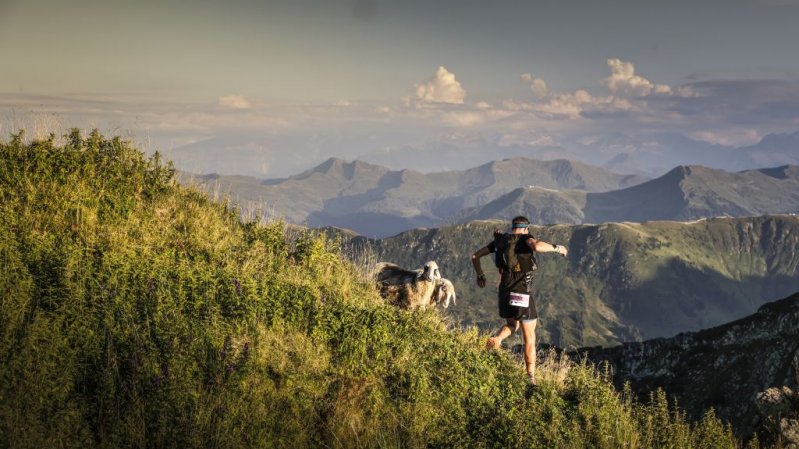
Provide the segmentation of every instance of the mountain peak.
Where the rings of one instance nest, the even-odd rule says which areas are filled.
[[[333,170],[338,170],[345,166],[348,162],[341,158],[335,157],[331,157],[316,167],[311,170],[313,171],[323,173],[327,173]]]
[[[663,178],[677,177],[681,179],[698,176],[708,175],[714,173],[727,173],[725,171],[711,168],[701,165],[679,165],[664,175]]]
[[[331,157],[320,164],[292,178],[303,179],[317,173],[327,175],[341,177],[347,179],[352,179],[358,173],[371,170],[377,173],[383,173],[390,170],[382,166],[371,164],[360,160],[348,161],[344,159],[336,157]]]

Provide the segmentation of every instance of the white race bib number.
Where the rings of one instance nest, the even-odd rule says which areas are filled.
[[[509,302],[511,306],[520,307],[524,308],[529,307],[529,301],[530,295],[526,294],[517,293],[511,292],[510,295],[510,300]]]

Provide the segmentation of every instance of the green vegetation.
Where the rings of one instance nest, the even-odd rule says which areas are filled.
[[[551,355],[541,367],[541,388],[526,399],[525,376],[519,362],[506,352],[491,353],[480,350],[485,337],[474,330],[453,330],[437,312],[407,313],[381,303],[373,287],[336,251],[337,244],[311,232],[290,230],[280,223],[243,223],[225,203],[212,203],[201,192],[177,186],[172,168],[155,157],[148,159],[124,141],[104,138],[96,132],[85,138],[74,130],[61,145],[53,139],[26,143],[20,134],[0,145],[0,366],[0,448],[84,447],[580,447],[737,448],[729,429],[711,414],[692,425],[659,394],[649,405],[640,405],[627,393],[616,393],[606,375],[584,364],[571,365]]]

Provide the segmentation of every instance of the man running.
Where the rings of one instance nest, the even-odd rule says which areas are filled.
[[[532,283],[533,273],[537,268],[534,253],[556,252],[566,257],[568,251],[564,246],[547,243],[536,239],[529,235],[529,220],[523,216],[517,216],[512,221],[511,234],[495,233],[495,240],[476,251],[472,256],[472,262],[477,275],[477,286],[483,288],[486,284],[486,278],[481,267],[480,258],[491,253],[496,253],[496,263],[501,275],[501,279],[498,290],[498,302],[500,318],[506,318],[506,324],[501,327],[493,337],[489,338],[486,344],[487,349],[499,348],[503,340],[513,334],[521,325],[524,341],[524,354],[527,371],[532,385],[536,386],[535,371],[536,356],[535,349],[535,329],[538,316],[532,294]]]

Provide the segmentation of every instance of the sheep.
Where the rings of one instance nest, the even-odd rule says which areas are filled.
[[[432,296],[430,305],[433,306],[438,304],[442,304],[444,309],[447,309],[451,301],[454,306],[456,303],[456,294],[452,282],[445,278],[441,278],[437,282]]]
[[[409,310],[424,309],[431,304],[438,282],[442,279],[436,262],[430,260],[419,270],[406,270],[394,264],[383,262],[378,264],[374,271],[374,278],[380,291],[381,296],[390,303]],[[444,290],[439,290],[443,294]]]

